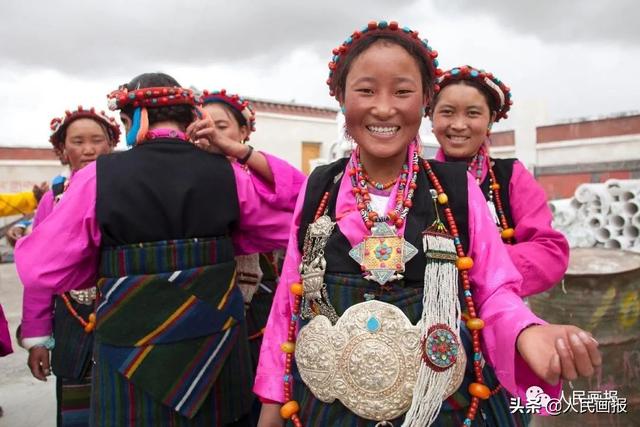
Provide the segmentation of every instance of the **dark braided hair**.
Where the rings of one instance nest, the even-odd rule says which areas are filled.
[[[194,119],[194,114],[193,107],[186,105],[170,105],[161,107],[147,108],[149,125],[159,122],[166,121],[175,121],[186,128]],[[145,73],[135,77],[128,83],[122,85],[130,91],[150,87],[181,87],[177,80],[167,74],[158,72],[159,73]],[[128,105],[120,111],[131,118],[133,118],[134,106]]]

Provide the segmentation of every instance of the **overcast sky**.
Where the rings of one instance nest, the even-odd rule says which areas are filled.
[[[640,110],[640,85],[637,81],[640,61],[640,8],[634,0],[537,0],[533,1],[465,0],[326,0],[322,1],[278,0],[109,0],[50,0],[46,1],[4,0],[0,1],[0,125],[3,131],[0,146],[47,146],[49,119],[81,104],[106,109],[106,93],[143,71],[164,71],[176,77],[182,85],[213,89],[223,87],[246,96],[337,107],[325,84],[331,53],[352,31],[373,19],[395,20],[420,32],[438,52],[443,69],[466,63],[492,71],[512,88],[514,102],[511,117],[501,127],[509,129],[528,104],[537,106],[539,124]]]

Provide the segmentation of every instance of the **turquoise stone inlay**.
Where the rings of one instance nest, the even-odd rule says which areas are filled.
[[[367,327],[368,332],[374,333],[378,331],[379,330],[381,325],[379,320],[373,315],[367,320],[366,328]]]

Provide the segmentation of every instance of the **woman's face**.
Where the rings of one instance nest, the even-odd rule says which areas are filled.
[[[232,140],[243,142],[248,136],[248,130],[247,126],[240,126],[233,114],[223,105],[216,103],[210,103],[203,107],[209,114],[211,117],[217,130]]]
[[[463,84],[450,84],[439,92],[433,111],[432,116],[433,131],[442,149],[447,156],[457,158],[468,158],[475,155],[487,137],[487,133],[494,116],[491,112],[486,99],[480,91],[475,87]]]
[[[420,70],[416,60],[402,47],[392,42],[380,41],[373,44],[358,56],[353,62],[346,78],[344,96],[345,121],[347,130],[360,147],[362,153],[380,159],[386,159],[403,156],[409,143],[417,136],[427,100],[423,91]]]
[[[91,162],[96,160],[99,155],[110,153],[112,148],[108,137],[104,128],[93,119],[86,118],[82,118],[73,121],[67,128],[63,152],[64,159],[70,164],[72,171],[78,171],[87,165]]]

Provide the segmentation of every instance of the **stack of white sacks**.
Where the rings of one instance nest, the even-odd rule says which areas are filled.
[[[549,205],[554,215],[553,226],[567,237],[571,247],[589,247],[598,246],[640,252],[640,179],[632,180],[623,180],[611,179],[603,183],[595,183],[581,184],[576,190],[573,198],[549,201]]]

